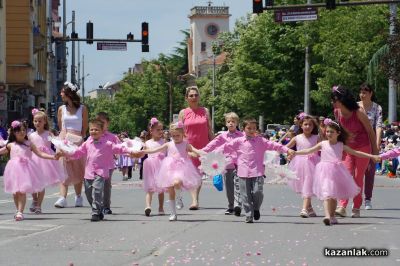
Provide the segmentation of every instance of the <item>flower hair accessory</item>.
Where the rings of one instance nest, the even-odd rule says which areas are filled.
[[[336,93],[342,94],[340,90],[339,91],[339,86],[336,85],[332,87],[332,92],[338,92]]]
[[[72,91],[77,92],[79,90],[78,87],[70,82],[67,81],[63,84],[66,86],[72,90]]]
[[[159,123],[158,119],[154,117],[152,119],[151,117],[150,124],[151,126],[155,126],[154,125]]]
[[[182,121],[178,121],[176,124],[176,128],[178,128],[183,129],[184,127],[184,125]]]
[[[299,119],[302,120],[308,115],[304,112],[301,112],[298,116]]]
[[[34,110],[33,108],[31,112],[33,116],[40,111],[36,108],[34,108]]]
[[[324,125],[334,124],[338,126],[339,127],[341,126],[336,122],[329,118],[326,118],[324,121]]]
[[[21,124],[21,122],[17,120],[15,120],[11,123],[11,127],[14,129],[20,126]]]

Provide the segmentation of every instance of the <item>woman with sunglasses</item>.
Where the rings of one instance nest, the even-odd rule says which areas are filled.
[[[355,150],[367,153],[378,154],[378,150],[376,144],[376,137],[371,125],[366,114],[361,110],[354,97],[348,89],[342,86],[334,86],[332,89],[331,98],[336,119],[344,129],[349,133],[350,137],[347,145],[351,148]],[[345,153],[343,157],[343,163],[352,175],[356,183],[360,189],[360,191],[353,199],[353,205],[351,217],[356,218],[360,217],[360,208],[362,204],[362,192],[365,172],[368,166],[370,159],[366,158],[359,158],[349,154]],[[349,199],[341,199],[335,213],[342,217],[346,217],[346,209]]]
[[[360,87],[359,94],[360,100],[358,104],[368,117],[370,123],[376,134],[376,144],[379,148],[381,143],[382,129],[382,107],[374,101],[376,101],[375,93],[372,86],[364,82]],[[368,210],[372,209],[372,205],[371,201],[374,183],[375,171],[376,169],[374,160],[370,160],[368,167],[365,173],[365,183],[364,187],[365,203],[365,209]]]
[[[190,87],[186,88],[185,98],[188,104],[188,107],[180,111],[179,116],[179,120],[183,122],[184,126],[185,135],[189,144],[190,144],[197,149],[202,149],[213,139],[213,135],[211,123],[210,114],[207,108],[200,106],[200,96],[198,88],[195,85]],[[192,192],[192,203],[189,209],[192,210],[198,210],[199,205],[198,200],[201,186]],[[200,166],[200,162],[198,158],[192,158],[193,162],[196,167]],[[177,199],[177,208],[179,209],[183,207],[182,199]]]

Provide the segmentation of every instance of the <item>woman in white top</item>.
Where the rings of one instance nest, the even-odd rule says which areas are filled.
[[[77,145],[81,145],[88,129],[88,112],[86,107],[80,103],[80,98],[77,93],[78,87],[69,82],[66,82],[60,93],[64,105],[59,107],[57,117],[60,130],[60,138],[67,139],[73,142]],[[60,186],[60,198],[54,203],[55,207],[62,208],[67,206],[66,198],[69,185],[74,185],[75,191],[75,207],[83,207],[83,199],[81,195],[84,176],[85,160],[83,157],[82,159],[69,161],[65,160],[63,161],[67,172],[68,178]]]

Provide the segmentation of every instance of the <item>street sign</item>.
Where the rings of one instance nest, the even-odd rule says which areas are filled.
[[[284,22],[306,21],[313,20],[317,20],[318,18],[318,12],[317,8],[309,7],[311,8],[303,8],[295,9],[287,10],[289,9],[284,10],[284,9],[274,11],[275,22],[281,23]]]
[[[101,50],[118,51],[126,51],[127,49],[127,43],[119,42],[97,42],[97,50]]]

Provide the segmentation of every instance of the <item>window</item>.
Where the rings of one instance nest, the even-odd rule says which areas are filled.
[[[206,42],[201,42],[201,52],[205,52],[206,50]]]

